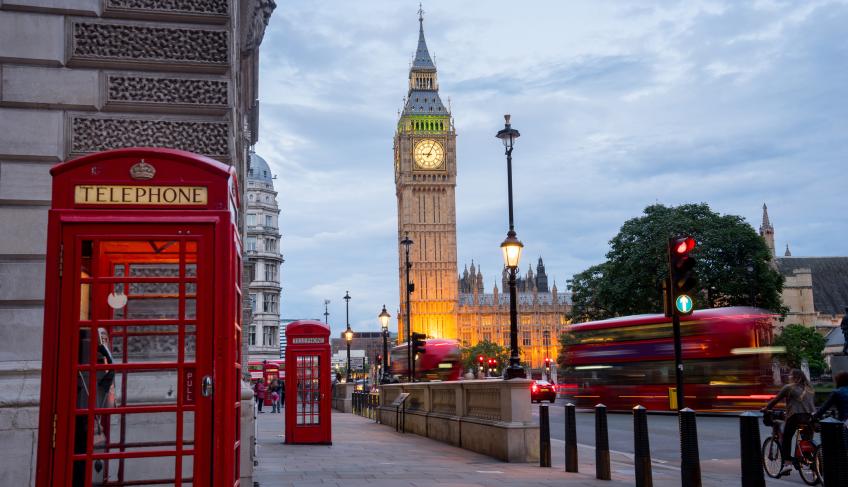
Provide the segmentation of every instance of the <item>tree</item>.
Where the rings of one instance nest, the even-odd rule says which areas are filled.
[[[492,358],[497,359],[498,367],[502,368],[508,365],[509,353],[507,349],[495,343],[485,340],[472,346],[462,347],[462,366],[465,371],[470,369],[476,371],[478,366],[478,357],[482,356],[486,358]]]
[[[696,270],[699,280],[693,295],[697,307],[704,308],[745,305],[762,307],[776,312],[786,313],[780,300],[784,277],[770,265],[771,254],[764,241],[742,217],[731,215],[719,215],[703,203],[669,207],[659,204],[648,206],[642,216],[626,221],[619,232],[611,241],[606,261],[575,275],[569,283],[573,301],[572,319],[576,322],[633,314],[662,312],[662,283],[667,274],[667,242],[669,237],[677,235],[692,235],[698,244],[691,254],[698,262]]]
[[[826,339],[812,328],[799,324],[790,324],[785,327],[782,332],[775,340],[774,345],[786,347],[786,351],[779,359],[786,365],[793,368],[800,368],[803,360],[806,359],[812,375],[820,375],[824,370],[826,365],[822,355],[826,344]]]

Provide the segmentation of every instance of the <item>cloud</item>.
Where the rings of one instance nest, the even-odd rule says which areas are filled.
[[[839,1],[741,3],[715,0],[647,3],[538,1],[519,7],[502,0],[483,3],[430,1],[424,6],[427,43],[438,64],[442,100],[450,98],[458,134],[457,218],[459,267],[473,259],[482,266],[487,288],[500,281],[500,243],[506,232],[505,164],[502,145],[493,137],[508,112],[522,135],[514,152],[515,215],[518,234],[526,246],[526,265],[540,255],[560,286],[575,273],[601,261],[620,225],[652,203],[708,202],[716,211],[742,215],[758,227],[762,202],[768,203],[779,247],[789,242],[794,255],[840,255],[848,228],[848,212],[843,193],[847,162],[848,60],[848,3]],[[323,314],[323,298],[331,299],[331,321],[344,320],[344,291],[351,290],[351,322],[362,329],[377,329],[376,316],[384,302],[393,315],[399,299],[396,211],[392,163],[392,139],[418,31],[415,2],[308,2],[301,0],[280,4],[272,19],[260,52],[260,152],[277,172],[284,254],[282,307],[284,317],[315,317]]]

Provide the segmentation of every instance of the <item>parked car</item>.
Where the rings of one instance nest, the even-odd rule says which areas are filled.
[[[531,385],[531,402],[540,402],[543,400],[547,400],[552,403],[554,403],[556,399],[556,389],[554,385],[544,380],[534,380]]]

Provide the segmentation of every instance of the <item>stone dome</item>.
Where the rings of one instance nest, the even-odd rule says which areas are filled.
[[[271,171],[267,162],[260,156],[254,152],[250,152],[250,163],[247,180],[259,181],[273,184],[273,179]]]

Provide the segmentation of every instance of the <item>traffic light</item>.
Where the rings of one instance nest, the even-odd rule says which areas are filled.
[[[548,371],[549,373],[551,366],[551,359],[548,357],[546,357],[545,360],[545,365],[546,371]]]
[[[425,354],[425,342],[426,334],[413,332],[412,335],[412,341],[413,355],[421,354]]]
[[[669,285],[668,295],[670,299],[670,307],[673,313],[680,315],[690,315],[694,309],[694,301],[690,294],[691,290],[696,286],[697,282],[695,271],[696,260],[690,256],[690,252],[696,247],[696,240],[690,236],[670,237],[668,246],[669,256]]]
[[[382,365],[382,355],[380,354],[379,353],[376,357],[376,365],[378,366]]]

